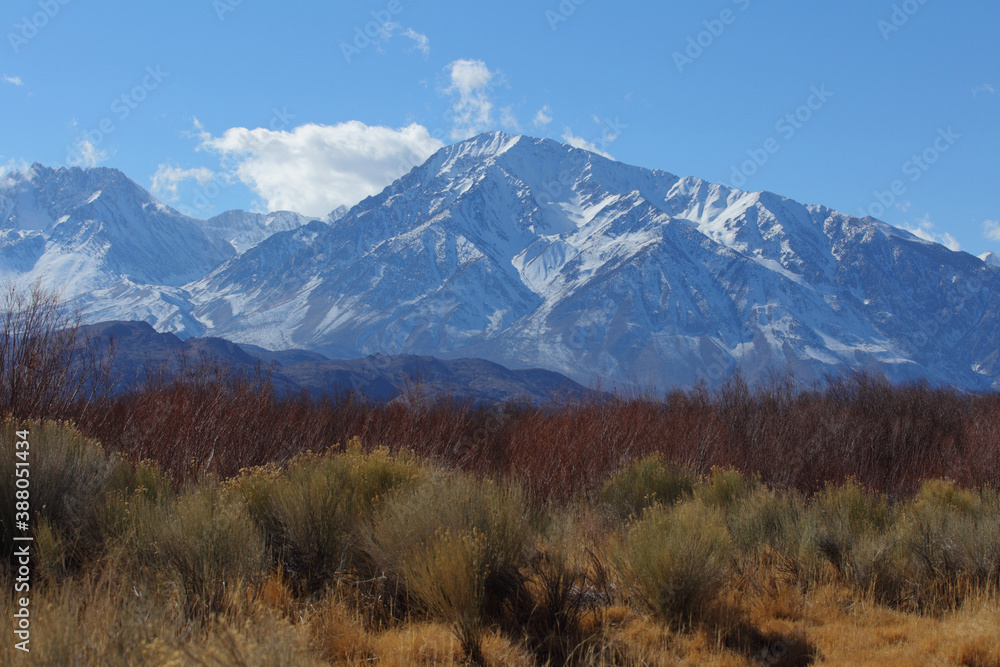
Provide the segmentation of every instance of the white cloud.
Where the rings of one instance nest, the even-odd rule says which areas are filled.
[[[169,202],[174,202],[178,200],[178,185],[187,180],[195,180],[200,185],[204,185],[215,177],[215,172],[205,167],[200,167],[187,169],[161,164],[152,177],[150,191],[156,196]]]
[[[482,60],[463,60],[454,61],[448,65],[451,78],[452,85],[463,97],[469,97],[479,90],[488,86],[494,75]]]
[[[425,35],[417,32],[411,28],[407,28],[402,34],[412,40],[416,49],[422,53],[425,57],[429,55],[430,51],[430,43],[429,38]]]
[[[16,76],[9,76],[5,74],[2,77],[2,81],[16,86],[23,86],[24,84],[20,77]]]
[[[451,84],[444,92],[457,96],[451,109],[453,127],[451,133],[452,139],[461,140],[491,129],[493,104],[489,94],[490,87],[497,82],[498,74],[490,70],[483,60],[463,60],[452,61],[446,68],[449,72]]]
[[[75,161],[71,166],[77,166],[83,168],[90,168],[94,167],[108,159],[108,153],[100,149],[92,142],[88,136],[84,135],[79,138],[74,144],[75,154],[74,153]]]
[[[972,91],[974,96],[978,96],[979,93],[988,93],[992,95],[996,93],[997,91],[996,87],[989,83],[985,83],[978,86],[974,87]]]
[[[552,122],[553,118],[551,114],[551,110],[549,106],[545,104],[535,115],[533,121],[534,126],[540,128],[547,126],[548,124]]]
[[[1000,222],[991,220],[988,220],[983,223],[984,234],[985,238],[993,241],[1000,242]]]
[[[915,226],[905,222],[900,225],[901,228],[924,240],[938,243],[947,247],[953,251],[957,251],[961,249],[959,242],[949,233],[936,233],[935,226],[929,219],[929,215],[925,215],[923,219],[917,220]]]
[[[614,161],[614,157],[600,148],[595,144],[581,137],[575,136],[569,128],[566,128],[562,136],[563,140],[571,146],[589,151],[610,159]]]
[[[292,210],[313,216],[324,216],[341,205],[350,206],[368,196],[375,195],[390,183],[424,161],[443,145],[422,126],[414,124],[398,129],[379,126],[368,126],[358,120],[332,125],[305,124],[288,131],[274,131],[262,128],[250,129],[241,127],[231,128],[218,137],[208,136],[202,139],[201,148],[217,153],[233,175],[264,199],[269,210]]]

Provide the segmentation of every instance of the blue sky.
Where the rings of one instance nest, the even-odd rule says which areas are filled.
[[[846,0],[835,3],[766,3],[761,0],[614,3],[598,0],[511,1],[495,3],[382,0],[346,3],[323,1],[195,0],[149,3],[99,0],[5,0],[0,10],[4,32],[0,50],[0,163],[6,171],[28,164],[115,166],[173,206],[203,218],[230,208],[291,208],[316,216],[374,193],[440,146],[491,128],[547,137],[598,150],[624,162],[827,205],[855,215],[865,212],[976,254],[1000,250],[1000,4],[992,1]]]

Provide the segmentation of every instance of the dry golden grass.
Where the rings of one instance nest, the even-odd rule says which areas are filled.
[[[461,646],[450,626],[438,623],[416,623],[382,633],[376,640],[373,663],[387,667],[405,667],[411,665],[466,665]],[[482,643],[484,664],[490,667],[530,667],[536,664],[529,653],[498,633],[487,634]]]
[[[112,572],[103,572],[40,587],[34,597],[35,613],[30,661],[25,661],[7,641],[0,645],[0,664],[63,665],[153,664],[158,665],[466,665],[455,629],[446,623],[409,619],[387,627],[374,627],[357,606],[333,590],[313,602],[294,598],[281,577],[270,575],[251,598],[232,602],[227,612],[203,628],[186,619],[177,596],[151,582],[134,588],[129,582],[115,582]],[[711,619],[681,632],[628,604],[605,605],[583,622],[588,637],[572,654],[583,665],[878,665],[954,665],[970,667],[1000,667],[1000,601],[995,594],[982,594],[952,611],[933,616],[890,609],[870,601],[854,589],[835,583],[820,585],[805,593],[771,562],[763,562],[752,583],[746,575],[735,575],[722,596],[721,607]],[[493,628],[485,633],[481,647],[485,665],[540,665],[524,643]],[[0,597],[0,615],[9,617],[12,610],[7,596]]]
[[[75,476],[94,500],[88,524],[59,520],[44,507],[35,519],[51,548],[80,536],[74,557],[66,560],[32,582],[32,653],[26,658],[8,642],[0,642],[0,665],[240,665],[251,666],[370,665],[778,665],[950,665],[1000,667],[1000,558],[991,536],[998,533],[1000,501],[991,489],[962,489],[944,481],[925,484],[915,500],[893,502],[852,483],[809,497],[766,486],[733,470],[718,470],[671,503],[657,503],[623,524],[620,510],[586,496],[562,505],[532,503],[515,484],[434,468],[426,460],[353,450],[310,458],[309,473],[297,477],[279,469],[224,484],[210,476],[172,491],[158,481],[155,467],[113,472],[98,486]],[[320,478],[308,522],[292,512],[274,525],[251,513],[251,506]],[[345,491],[322,476],[321,464],[340,470],[348,488],[363,489],[350,499],[350,521],[323,515],[328,499]],[[423,471],[420,482],[375,501],[371,489],[394,489],[397,465]],[[42,436],[66,427],[38,428],[33,447],[57,455],[69,440]],[[884,576],[918,591],[921,605],[885,595]],[[297,530],[300,554],[292,559],[274,557]],[[893,547],[882,555],[865,552],[873,535]],[[10,619],[14,609],[11,595],[0,595],[0,617]],[[12,590],[11,570],[0,566],[0,589]],[[321,541],[301,528],[308,523],[328,531]],[[926,554],[949,568],[914,566]],[[307,545],[337,544],[322,559]],[[913,515],[919,510],[927,528],[915,533]],[[37,483],[56,475],[39,465]],[[96,446],[92,457],[100,464],[104,453]],[[303,578],[326,584],[303,586]]]
[[[842,665],[1000,665],[1000,607],[995,597],[967,601],[963,608],[934,617],[924,616],[891,610],[859,599],[846,589],[828,586],[811,596],[807,608],[807,633],[822,659],[817,664]]]
[[[321,602],[313,609],[308,622],[311,636],[311,646],[321,659],[333,664],[358,664],[370,661],[375,655],[375,641],[367,630],[357,612],[332,595],[328,600]]]

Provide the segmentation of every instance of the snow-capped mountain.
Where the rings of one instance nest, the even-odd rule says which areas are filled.
[[[332,355],[384,352],[483,357],[513,367],[544,366],[585,382],[598,378],[668,386],[720,381],[738,366],[753,380],[787,365],[806,381],[855,367],[884,373],[895,379],[926,377],[971,388],[989,388],[1000,376],[997,354],[1000,325],[1000,280],[983,262],[871,219],[860,220],[820,206],[805,206],[774,194],[743,192],[695,179],[625,165],[551,141],[491,133],[442,150],[377,196],[361,202],[328,231],[300,229],[299,235],[278,234],[190,285],[193,318],[209,323],[212,334],[273,347],[305,347]]]
[[[993,252],[987,252],[980,256],[980,259],[989,265],[1000,269],[1000,254]]]
[[[13,172],[0,180],[0,280],[17,279],[27,283],[37,281],[60,290],[65,298],[78,300],[90,316],[117,313],[121,302],[129,301],[144,319],[157,319],[181,312],[184,293],[180,286],[201,277],[225,260],[261,241],[274,232],[293,229],[311,220],[296,213],[257,214],[234,210],[207,220],[192,219],[165,205],[116,169],[52,169],[36,164],[23,173]],[[185,325],[195,331],[202,325],[191,319]]]
[[[66,288],[70,298],[109,286],[122,279],[141,284],[180,285],[201,276],[235,253],[229,246],[212,242],[194,221],[163,205],[117,170],[101,168],[89,169],[51,169],[35,164],[27,172],[8,175],[0,184],[0,253],[4,259],[1,270],[10,278],[12,274]]]
[[[366,199],[338,219],[282,228],[280,215],[262,227],[276,230],[258,242],[241,233],[245,213],[202,222],[212,249],[226,243],[255,244],[225,258],[187,284],[147,283],[90,293],[86,307],[92,320],[139,319],[180,334],[219,336],[272,349],[307,348],[336,358],[381,353],[485,358],[513,368],[544,367],[586,383],[598,378],[666,387],[719,382],[738,366],[751,381],[764,378],[769,370],[791,368],[803,381],[863,368],[897,379],[925,378],[970,389],[1000,388],[1000,273],[979,258],[934,244],[875,220],[854,218],[820,206],[807,206],[768,192],[754,193],[622,164],[549,140],[490,133],[445,148],[374,197]]]

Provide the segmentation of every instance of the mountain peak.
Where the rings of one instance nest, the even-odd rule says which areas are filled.
[[[117,168],[109,167],[90,167],[82,168],[77,166],[67,167],[50,167],[35,161],[26,171],[21,172],[21,176],[29,182],[34,183],[41,181],[56,180],[74,183],[81,182],[99,182],[125,184],[138,187],[130,178]]]
[[[459,142],[459,145],[464,144],[471,144],[489,147],[497,147],[502,146],[512,141],[518,141],[523,135],[514,135],[501,131],[497,130],[484,132]]]
[[[481,134],[455,144],[443,148],[439,153],[444,159],[445,164],[451,166],[457,163],[479,162],[500,156],[518,143],[522,136],[512,135],[498,131]]]

